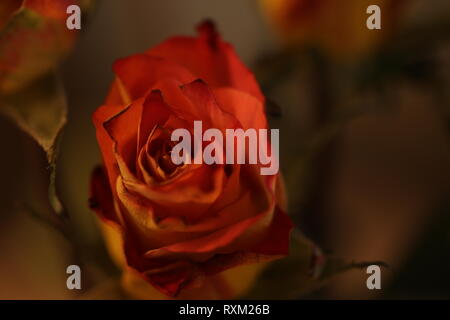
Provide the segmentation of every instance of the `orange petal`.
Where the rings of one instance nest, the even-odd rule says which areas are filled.
[[[230,299],[239,297],[251,288],[259,275],[266,266],[266,263],[257,263],[253,264],[241,266],[226,271],[216,275],[206,277],[198,286],[182,289],[179,295],[175,298],[167,296],[153,286],[145,280],[139,274],[132,270],[125,271],[122,277],[122,285],[126,293],[133,299],[152,300],[162,300],[175,299],[184,300],[205,299],[209,300],[216,299]]]
[[[254,96],[261,101],[265,99],[261,92],[253,74],[247,69],[237,56],[232,46],[222,40],[220,35],[216,31],[214,25],[210,22],[205,22],[198,27],[199,37],[174,37],[167,40],[161,44],[147,51],[147,55],[162,57],[186,68],[197,77],[203,79],[210,87],[232,87],[246,92]]]
[[[156,89],[160,89],[156,85],[159,81],[163,81],[165,79],[175,79],[181,83],[189,83],[196,79],[189,71],[181,66],[171,62],[163,58],[141,54],[137,54],[129,57],[117,60],[113,66],[113,70],[122,82],[129,96],[133,100],[141,97],[147,92]]]
[[[284,211],[277,207],[275,209],[274,218],[265,238],[257,245],[249,250],[252,252],[265,255],[286,255],[289,253],[289,249],[290,233],[293,229],[293,225],[291,220]]]
[[[114,188],[118,174],[115,157],[113,151],[113,146],[114,142],[104,127],[104,123],[124,110],[124,107],[117,105],[106,105],[102,106],[95,111],[92,117],[94,125],[96,129],[96,135],[97,139],[101,152],[103,160],[112,190],[115,192]]]
[[[130,105],[103,123],[104,128],[109,135],[113,143],[114,152],[120,155],[132,173],[135,171],[137,150],[138,128],[142,113],[143,105],[145,101],[145,97],[135,101]]]
[[[238,119],[244,130],[251,128],[256,130],[261,129],[267,129],[267,121],[263,104],[262,102],[251,95],[233,88],[219,88],[213,90],[217,102],[224,111],[234,115],[235,118]]]

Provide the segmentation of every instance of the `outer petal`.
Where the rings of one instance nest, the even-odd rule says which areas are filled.
[[[94,170],[91,178],[90,195],[89,204],[91,209],[97,213],[101,230],[104,236],[107,249],[116,264],[122,267],[126,267],[126,260],[124,250],[123,232],[114,209],[114,202],[112,192],[109,186],[107,178],[102,167],[99,166]]]
[[[254,242],[256,237],[257,239],[266,234],[266,230],[271,224],[273,215],[269,212],[265,212],[254,217],[242,221],[203,237],[179,243],[149,251],[144,255],[148,259],[173,259],[188,258],[191,260],[196,260],[201,261],[211,257],[216,254],[230,253],[240,249],[241,250],[248,248],[248,243]]]
[[[257,130],[259,129],[267,129],[267,120],[265,114],[264,106],[262,102],[251,95],[233,88],[218,88],[213,91],[219,105],[224,111],[234,115],[239,121],[243,128],[246,129],[252,128]]]
[[[116,163],[115,157],[113,151],[113,146],[114,142],[104,127],[105,122],[124,110],[124,107],[117,105],[105,105],[97,109],[93,115],[93,122],[96,129],[96,135],[97,139],[101,152],[103,160],[109,181],[111,187],[115,185],[115,182],[119,173]]]
[[[139,54],[118,60],[113,64],[113,69],[115,73],[122,82],[127,93],[132,101],[133,100],[143,96],[146,92],[161,88],[156,87],[157,83],[168,79],[175,80],[180,84],[188,83],[193,81],[197,78],[187,69],[162,57],[156,57],[143,54]]]
[[[214,25],[210,22],[205,22],[198,27],[199,35],[197,38],[191,37],[174,37],[147,51],[148,55],[161,57],[183,66],[213,87],[232,87],[250,94],[254,96],[261,101],[265,100],[263,96],[253,74],[245,67],[237,56],[232,46],[222,40],[220,35],[216,31]]]
[[[251,249],[249,250],[252,252],[265,255],[270,255],[281,256],[289,254],[289,245],[290,233],[293,227],[292,222],[285,212],[278,207],[276,207],[273,220],[270,229],[267,233],[268,236],[264,238],[261,242]]]
[[[129,296],[136,299],[151,300],[158,300],[177,299],[181,300],[202,299],[231,299],[239,297],[252,287],[255,281],[266,265],[265,263],[253,263],[255,264],[244,265],[233,268],[216,275],[207,277],[200,286],[186,289],[181,292],[176,298],[168,297],[153,287],[137,273],[131,270],[126,271],[122,277],[123,287]]]

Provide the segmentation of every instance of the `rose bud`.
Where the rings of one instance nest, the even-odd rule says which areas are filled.
[[[264,97],[253,75],[240,61],[231,45],[223,41],[211,22],[205,22],[198,29],[198,37],[173,37],[143,53],[118,60],[113,67],[116,77],[104,104],[93,115],[97,138],[102,153],[103,165],[95,170],[92,177],[90,204],[100,218],[108,249],[115,260],[124,270],[122,279],[127,293],[136,298],[162,299],[172,297],[194,299],[232,298],[238,296],[248,289],[266,262],[287,255],[292,224],[285,212],[285,195],[279,174],[260,175],[261,164],[229,164],[183,163],[176,165],[171,161],[171,152],[174,144],[170,134],[180,127],[192,130],[193,121],[202,121],[204,128],[216,128],[223,133],[227,128],[266,129],[268,124],[264,111]]]
[[[395,26],[399,21],[399,16],[407,0],[277,0],[260,0],[262,11],[283,42],[286,47],[309,46],[317,47],[329,53],[333,57],[350,59],[356,56],[367,54],[383,41],[387,36],[395,30]],[[367,27],[367,21],[372,14],[367,12],[368,7],[372,5],[378,5],[381,11],[381,29],[372,30]]]
[[[72,48],[79,30],[69,30],[66,25],[66,20],[69,16],[66,12],[68,5],[86,3],[90,1],[72,0],[1,0],[0,5],[0,93],[13,93],[23,88],[39,77],[48,72],[58,64]]]

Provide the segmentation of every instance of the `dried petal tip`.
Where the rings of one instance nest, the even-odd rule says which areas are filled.
[[[206,19],[198,25],[196,29],[200,36],[206,38],[207,43],[213,48],[217,48],[217,40],[219,39],[219,35],[216,29],[216,25],[215,24],[212,20],[208,19]]]
[[[205,20],[198,24],[196,28],[199,34],[203,35],[204,34],[209,35],[213,35],[217,34],[216,26],[213,20],[209,19],[205,19]]]

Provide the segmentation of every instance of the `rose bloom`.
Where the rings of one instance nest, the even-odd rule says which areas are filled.
[[[118,60],[113,67],[116,77],[105,103],[92,115],[103,159],[103,166],[94,171],[91,186],[91,207],[98,213],[111,254],[124,270],[122,280],[127,293],[136,298],[163,299],[168,297],[189,298],[229,298],[238,296],[248,289],[266,262],[288,254],[291,221],[285,213],[285,196],[279,174],[265,176],[260,174],[260,164],[248,164],[191,164],[173,165],[170,153],[175,143],[171,141],[171,132],[178,128],[192,129],[194,120],[202,120],[204,129],[217,128],[224,133],[226,128],[267,129],[267,121],[264,111],[264,97],[253,75],[241,62],[230,45],[223,41],[211,22],[205,22],[198,29],[199,37],[174,37],[143,53]]]
[[[34,80],[48,72],[61,61],[73,46],[77,35],[77,30],[68,30],[66,26],[66,20],[68,16],[65,11],[70,4],[80,4],[81,0],[0,0],[0,93],[12,93],[21,89]],[[84,0],[83,4],[91,1]]]
[[[334,57],[345,59],[368,53],[383,41],[395,28],[399,21],[401,10],[409,0],[284,0],[260,0],[263,12],[286,46],[312,45],[327,51]],[[381,30],[369,30],[365,24],[370,15],[365,12],[370,5],[378,5],[381,10]]]

